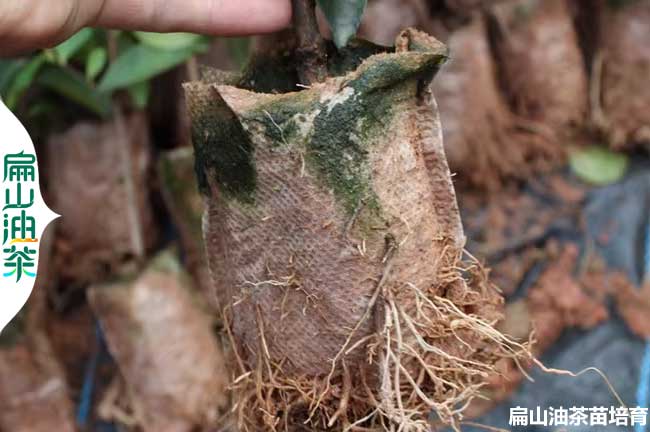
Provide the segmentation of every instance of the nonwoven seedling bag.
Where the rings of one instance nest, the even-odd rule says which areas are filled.
[[[225,328],[231,344],[234,398],[241,430],[299,430],[307,424],[311,430],[340,430],[354,423],[380,429],[403,424],[407,430],[426,430],[431,409],[443,422],[455,424],[458,408],[474,394],[498,359],[512,356],[519,348],[491,328],[500,316],[501,298],[486,281],[478,265],[460,260],[465,240],[450,175],[443,150],[439,117],[428,85],[448,56],[444,45],[428,35],[409,29],[398,35],[394,49],[362,50],[368,57],[346,62],[342,72],[310,87],[283,93],[262,93],[235,85],[251,81],[228,74],[211,73],[208,80],[186,84],[199,186],[205,198],[204,235],[211,278],[223,309]]]

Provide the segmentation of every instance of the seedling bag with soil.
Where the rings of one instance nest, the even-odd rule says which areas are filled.
[[[518,356],[523,348],[492,329],[500,315],[502,299],[476,263],[462,259],[464,237],[448,166],[443,152],[441,130],[429,84],[447,57],[446,47],[432,37],[410,29],[399,34],[394,50],[357,41],[329,58],[329,78],[302,89],[293,82],[281,93],[258,92],[252,78],[291,70],[290,57],[280,54],[265,62],[254,61],[242,76],[212,72],[209,79],[185,85],[193,128],[198,184],[205,198],[204,233],[211,279],[223,310],[225,327],[231,346],[234,404],[241,430],[343,430],[354,425],[373,430],[428,430],[432,410],[440,421],[455,425],[465,404],[474,397],[499,358]]]

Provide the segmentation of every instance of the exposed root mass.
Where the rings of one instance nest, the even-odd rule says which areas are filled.
[[[441,269],[439,282],[427,288],[408,283],[396,289],[382,283],[390,271],[390,259],[387,259],[384,274],[358,325],[352,329],[337,355],[332,360],[329,375],[292,377],[285,374],[282,363],[273,362],[269,354],[262,316],[258,312],[259,343],[257,356],[260,360],[254,370],[249,370],[236,348],[232,352],[237,371],[232,387],[237,402],[233,410],[242,431],[342,430],[347,431],[429,431],[433,423],[446,424],[459,431],[465,408],[478,396],[489,375],[499,374],[496,364],[502,359],[509,359],[519,366],[524,374],[522,364],[532,360],[528,345],[515,342],[495,329],[500,301],[495,289],[487,280],[485,270],[475,261],[463,262],[455,261]],[[377,332],[353,343],[355,331],[367,320],[374,320]],[[352,367],[346,360],[350,353],[364,351],[365,363]],[[236,347],[231,335],[231,346]]]

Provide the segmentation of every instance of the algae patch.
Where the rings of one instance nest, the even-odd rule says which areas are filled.
[[[368,115],[363,99],[349,86],[332,98],[319,103],[321,110],[314,120],[313,131],[306,148],[307,162],[326,182],[349,214],[353,213],[360,203],[364,202],[371,207],[378,207],[376,197],[371,187],[371,181],[368,152],[372,139],[369,132],[381,127]]]
[[[227,197],[235,199],[243,203],[249,203],[253,201],[256,184],[256,173],[253,161],[254,148],[250,139],[236,115],[227,105],[218,93],[214,90],[201,115],[194,119],[192,125],[192,140],[194,144],[196,153],[196,170],[199,187],[202,193],[209,194],[208,176],[213,176],[220,189]]]
[[[369,157],[370,147],[391,126],[392,105],[397,101],[414,96],[415,87],[404,83],[428,82],[447,57],[443,53],[403,52],[397,58],[389,54],[373,55],[361,64],[356,71],[336,79],[338,87],[326,89],[316,87],[302,91],[278,94],[271,101],[267,99],[244,113],[233,113],[215,88],[198,118],[193,119],[193,139],[196,149],[196,167],[200,188],[206,194],[208,190],[208,176],[214,176],[217,184],[227,198],[234,198],[241,203],[253,204],[257,178],[254,159],[255,135],[260,133],[266,136],[268,145],[272,148],[299,152],[308,170],[319,178],[323,186],[331,190],[349,215],[361,205],[379,211],[378,199],[372,189]],[[367,54],[381,52],[382,48],[374,46],[364,47],[361,51]]]
[[[352,214],[361,204],[367,209],[379,210],[378,201],[372,189],[369,156],[369,150],[377,135],[382,133],[384,129],[382,117],[389,116],[390,106],[371,94],[365,97],[351,87],[346,86],[328,95],[311,93],[307,91],[293,94],[279,100],[258,105],[254,111],[243,117],[244,122],[261,124],[265,135],[273,147],[285,146],[289,151],[299,152],[304,159],[307,171],[318,178],[323,186],[333,191],[336,198],[348,214]]]

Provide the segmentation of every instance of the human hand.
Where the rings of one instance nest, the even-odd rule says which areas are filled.
[[[0,55],[11,55],[38,48],[50,47],[64,40],[84,26],[162,32],[184,31],[212,35],[239,35],[272,32],[288,25],[291,14],[290,0],[58,0],[54,1],[36,0],[0,0]]]

